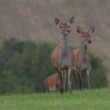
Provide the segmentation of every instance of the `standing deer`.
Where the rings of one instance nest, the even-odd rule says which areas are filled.
[[[61,37],[60,45],[55,48],[51,56],[51,59],[54,66],[60,77],[60,92],[63,93],[63,89],[65,92],[67,89],[67,79],[68,81],[69,89],[70,93],[72,93],[71,84],[71,76],[72,72],[73,60],[73,56],[72,49],[69,47],[68,42],[68,35],[69,35],[71,31],[70,28],[70,24],[72,24],[74,19],[74,17],[72,17],[72,19],[71,17],[67,23],[60,23],[60,20],[57,18],[55,18],[55,23],[57,24],[61,31],[61,34],[60,39]]]
[[[57,73],[55,74],[54,74],[48,77],[44,82],[46,90],[46,92],[59,92],[60,80],[59,82],[60,78],[59,80],[59,74]]]
[[[89,53],[88,52],[88,45],[90,45],[92,43],[91,38],[91,34],[94,32],[95,28],[93,27],[87,32],[83,32],[82,27],[81,29],[78,25],[77,30],[77,31],[82,37],[82,44],[80,49],[77,49],[73,51],[74,57],[74,64],[73,65],[76,70],[76,71],[78,75],[80,87],[80,91],[82,87],[82,78],[85,73],[87,73],[88,82],[89,90],[91,87],[91,82],[90,84],[91,78],[90,74],[91,70],[91,57]]]

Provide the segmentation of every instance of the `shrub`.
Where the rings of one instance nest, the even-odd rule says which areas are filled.
[[[0,52],[0,79],[1,77],[0,84],[0,92],[1,94],[8,93],[24,93],[41,92],[45,91],[44,82],[45,79],[50,75],[56,72],[51,63],[51,61],[50,57],[52,52],[55,47],[55,45],[40,41],[37,44],[31,41],[23,41],[17,40],[12,38],[12,39],[4,41],[1,47]],[[92,56],[92,86],[93,88],[97,88],[106,87],[107,85],[107,77],[106,79],[107,68],[103,65],[101,60],[93,55]],[[84,87],[87,87],[87,79],[85,79],[84,82]]]

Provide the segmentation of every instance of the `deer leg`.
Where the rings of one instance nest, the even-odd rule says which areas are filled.
[[[76,88],[76,77],[74,73],[73,74],[73,79],[74,91]]]
[[[91,87],[91,80],[90,71],[88,69],[87,74],[88,82],[89,90]]]
[[[63,79],[62,75],[61,70],[60,70],[57,68],[55,68],[59,75],[59,77],[60,81],[59,79],[60,85],[60,93],[63,93]]]
[[[61,72],[59,73],[60,79],[60,93],[63,93],[63,76]]]
[[[65,90],[67,93],[67,89],[68,79],[68,73],[67,75],[68,71],[64,71],[66,72],[65,77],[66,77],[65,81],[66,80]]]
[[[78,70],[77,72],[79,80],[80,90],[82,89],[82,82],[81,78],[80,73]]]
[[[71,71],[72,71],[70,67],[68,70],[68,80],[69,88],[69,92],[72,93],[71,82]]]
[[[65,74],[63,70],[62,74],[63,82],[63,89],[65,93]]]
[[[57,90],[57,92],[60,92],[60,79],[59,79],[56,86]]]
[[[73,82],[74,90],[76,89],[76,71],[72,69]]]
[[[67,74],[66,69],[63,74],[64,84],[63,82],[63,87],[64,91],[67,91]]]

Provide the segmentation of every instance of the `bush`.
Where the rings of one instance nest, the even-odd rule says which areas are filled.
[[[1,77],[0,84],[0,92],[1,94],[8,93],[24,93],[41,92],[45,91],[44,82],[45,79],[50,75],[56,72],[51,63],[51,61],[50,57],[52,52],[55,47],[55,45],[44,42],[39,41],[37,44],[31,41],[23,41],[17,40],[12,38],[12,39],[4,41],[1,47],[0,52],[0,79]],[[93,55],[92,56],[92,87],[94,88],[98,88],[107,86],[107,81],[106,77],[107,67],[106,69],[104,65],[103,67],[101,60]],[[84,87],[87,87],[87,80],[84,80]]]

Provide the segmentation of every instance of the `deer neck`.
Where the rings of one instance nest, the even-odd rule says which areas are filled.
[[[80,60],[85,61],[88,57],[88,49],[86,44],[82,44],[80,51]]]
[[[69,46],[68,45],[68,40],[67,36],[63,36],[62,34],[61,38],[60,47],[60,55],[66,56],[67,55],[68,55]]]

